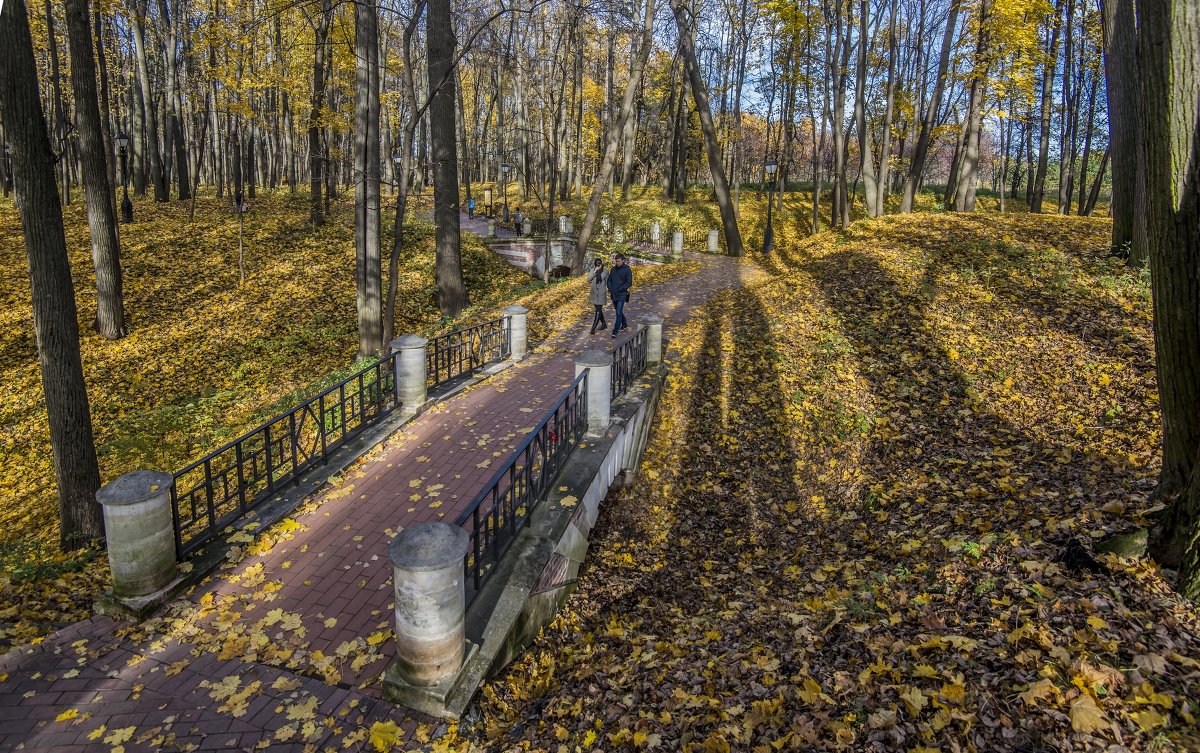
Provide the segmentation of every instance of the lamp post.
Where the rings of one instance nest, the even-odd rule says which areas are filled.
[[[123,223],[128,224],[133,222],[133,208],[129,196],[127,188],[128,179],[127,158],[127,150],[129,143],[129,137],[126,133],[122,131],[116,137],[121,162],[123,197],[121,205],[121,219]]]
[[[5,196],[13,191],[13,181],[11,155],[11,148],[9,142],[3,143],[3,153],[5,180]]]
[[[765,170],[769,180],[768,191],[768,201],[766,227],[764,234],[763,246],[762,250],[764,254],[770,253],[773,243],[772,211],[773,205],[774,178],[777,168],[777,162],[773,159],[768,159],[765,164]]]
[[[503,183],[504,203],[503,212],[503,222],[509,222],[509,209],[507,199],[507,189],[508,175],[511,167],[509,163],[506,162],[501,164],[501,169],[504,180]]]

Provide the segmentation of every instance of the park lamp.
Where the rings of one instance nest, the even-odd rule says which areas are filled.
[[[505,162],[500,165],[502,171],[506,178],[511,168],[511,166],[509,163]]]
[[[129,144],[129,136],[122,131],[117,134],[116,139],[118,148],[122,151],[126,150]]]
[[[393,156],[393,162],[397,169],[400,167],[402,162],[402,155],[400,152],[396,152]]]
[[[768,176],[773,179],[773,177],[776,171],[778,166],[776,160],[772,159],[768,159],[765,164],[765,169]]]

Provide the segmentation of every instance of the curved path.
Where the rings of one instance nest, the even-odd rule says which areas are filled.
[[[299,508],[293,526],[269,546],[246,543],[249,551],[140,628],[102,616],[84,621],[0,657],[0,750],[72,751],[277,750],[371,750],[366,739],[374,723],[396,724],[399,742],[418,742],[435,723],[391,706],[379,698],[381,673],[393,658],[391,569],[386,546],[396,531],[418,522],[455,518],[532,427],[574,375],[573,358],[585,349],[620,344],[603,333],[591,337],[586,319],[555,333],[519,364],[451,398],[406,425]],[[671,358],[670,332],[716,291],[743,284],[762,275],[756,267],[733,259],[696,254],[701,270],[662,284],[636,289],[628,318],[651,312],[663,315],[666,357]]]

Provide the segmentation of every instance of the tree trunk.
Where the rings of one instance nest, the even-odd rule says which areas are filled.
[[[1141,166],[1137,158],[1140,140],[1139,121],[1141,115],[1138,64],[1136,53],[1136,25],[1133,0],[1102,0],[1103,15],[1105,80],[1108,108],[1109,138],[1112,166],[1111,209],[1113,224],[1111,247],[1116,251],[1128,254],[1129,263],[1134,266],[1143,266],[1147,260],[1146,249],[1136,242],[1135,217],[1137,213],[1139,173]]]
[[[105,154],[109,151],[104,139],[97,99],[95,62],[93,52],[87,0],[64,0],[71,61],[71,77],[75,100],[86,203],[97,289],[97,314],[94,326],[99,334],[108,339],[118,339],[126,334],[119,249],[116,226],[115,204]]]
[[[733,208],[714,125],[706,87],[695,52],[693,30],[690,12],[685,0],[670,0],[677,25],[680,39],[680,48],[699,116],[704,137],[709,166],[713,181],[713,190],[720,210],[728,255],[741,257],[744,252],[736,212]]]
[[[324,182],[325,157],[321,141],[321,110],[326,97],[325,74],[325,55],[333,7],[332,0],[321,0],[320,9],[310,20],[314,33],[314,44],[312,74],[312,92],[308,122],[309,174],[310,192],[310,220],[314,226],[324,225],[324,216],[322,190]]]
[[[428,78],[430,90],[430,127],[434,174],[434,217],[436,228],[436,280],[439,310],[446,316],[457,316],[469,303],[462,272],[459,217],[459,192],[455,135],[455,104],[454,69],[455,38],[449,0],[434,0],[427,5]]]
[[[911,159],[900,210],[904,213],[912,212],[915,198],[921,184],[925,163],[932,140],[932,133],[936,125],[947,76],[950,53],[953,45],[954,32],[957,26],[958,2],[953,2],[950,6],[939,59],[938,70],[932,96],[923,117]]]
[[[1178,588],[1187,597],[1200,600],[1200,15],[1191,0],[1140,0],[1137,6],[1138,52],[1144,109],[1157,117],[1144,119],[1143,160],[1145,168],[1144,213],[1152,284],[1159,397],[1163,421],[1163,463],[1158,494],[1170,505],[1150,541],[1150,551],[1162,566],[1180,569]]]
[[[164,202],[169,200],[169,189],[161,157],[157,115],[154,95],[152,91],[145,47],[145,0],[136,3],[132,33],[138,72],[138,76],[146,129],[144,149],[148,153],[150,165],[150,180],[153,186],[155,201]]]
[[[600,203],[614,165],[619,142],[627,121],[632,115],[633,104],[653,42],[653,29],[655,10],[655,0],[646,0],[642,37],[638,55],[632,60],[630,74],[620,106],[617,122],[610,127],[589,201],[581,227],[572,264],[572,274],[582,274],[588,246],[594,231],[594,225],[599,212]]]
[[[1053,86],[1057,57],[1058,44],[1061,28],[1060,20],[1061,12],[1061,0],[1057,1],[1054,9],[1050,45],[1043,71],[1041,109],[1039,128],[1039,145],[1037,169],[1032,186],[1030,213],[1041,213],[1044,194],[1044,187],[1048,163],[1051,116],[1053,101]]]
[[[382,311],[379,184],[380,170],[377,8],[373,0],[361,0],[354,5],[356,62],[354,158],[356,266],[356,306],[358,315],[359,349],[359,359],[380,355],[385,347],[382,338]],[[451,120],[448,136],[453,140],[453,120]]]
[[[48,131],[39,98],[35,62],[25,0],[6,0],[0,19],[0,118],[6,125],[6,137],[10,140],[17,207],[20,214],[29,266],[34,326],[46,405],[54,468],[59,495],[60,545],[65,551],[101,538],[103,532],[101,509],[95,496],[101,484],[85,382],[81,362],[76,304],[64,233],[61,206],[54,175],[55,157],[47,136]]]
[[[880,216],[878,176],[876,172],[870,135],[867,127],[866,104],[867,53],[868,43],[868,0],[860,0],[859,35],[855,92],[855,123],[858,132],[862,175],[864,183],[865,203],[868,215],[873,218]]]
[[[990,42],[990,12],[993,0],[981,0],[979,7],[979,27],[973,73],[969,89],[970,93],[969,106],[965,127],[960,166],[954,201],[954,211],[974,212],[978,177],[978,168],[984,101],[983,101],[991,55]]]

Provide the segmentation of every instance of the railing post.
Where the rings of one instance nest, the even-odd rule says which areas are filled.
[[[496,219],[488,219],[487,224],[487,238],[497,238],[496,225]]]
[[[708,232],[707,245],[707,253],[714,254],[718,253],[718,243],[719,237],[718,230],[714,229],[710,229]]]
[[[675,230],[672,235],[671,255],[672,261],[678,261],[682,259],[683,251],[684,235],[682,231]]]
[[[395,667],[404,681],[414,686],[432,686],[457,672],[463,662],[465,639],[465,588],[463,563],[469,548],[470,538],[464,529],[441,522],[416,524],[404,530],[392,540],[388,550],[394,566],[396,659]]]
[[[426,402],[427,396],[426,354],[425,350],[428,340],[414,334],[408,334],[392,341],[391,348],[395,357],[394,362],[396,391],[402,411],[413,413]]]
[[[661,238],[661,225],[658,220],[654,220],[651,225],[650,234],[650,240],[652,244],[659,245]]]
[[[587,370],[587,387],[588,433],[592,435],[603,434],[608,428],[611,404],[611,387],[613,354],[598,350],[586,350],[575,359],[576,378]]]
[[[623,227],[619,226],[615,226],[613,233],[613,241],[616,243],[623,243],[625,239],[625,233]]]
[[[165,599],[164,592],[178,577],[171,497],[173,477],[168,473],[142,470],[121,475],[102,487],[96,494],[96,499],[102,507],[112,582],[111,598],[102,598],[102,606],[115,607],[114,611],[139,615],[142,610]]]
[[[663,317],[653,314],[643,314],[639,320],[646,330],[646,367],[662,364],[662,341]]]
[[[503,310],[504,315],[509,318],[510,324],[511,339],[510,343],[511,359],[515,362],[522,360],[528,352],[527,327],[527,318],[528,308],[515,304],[507,307]]]

